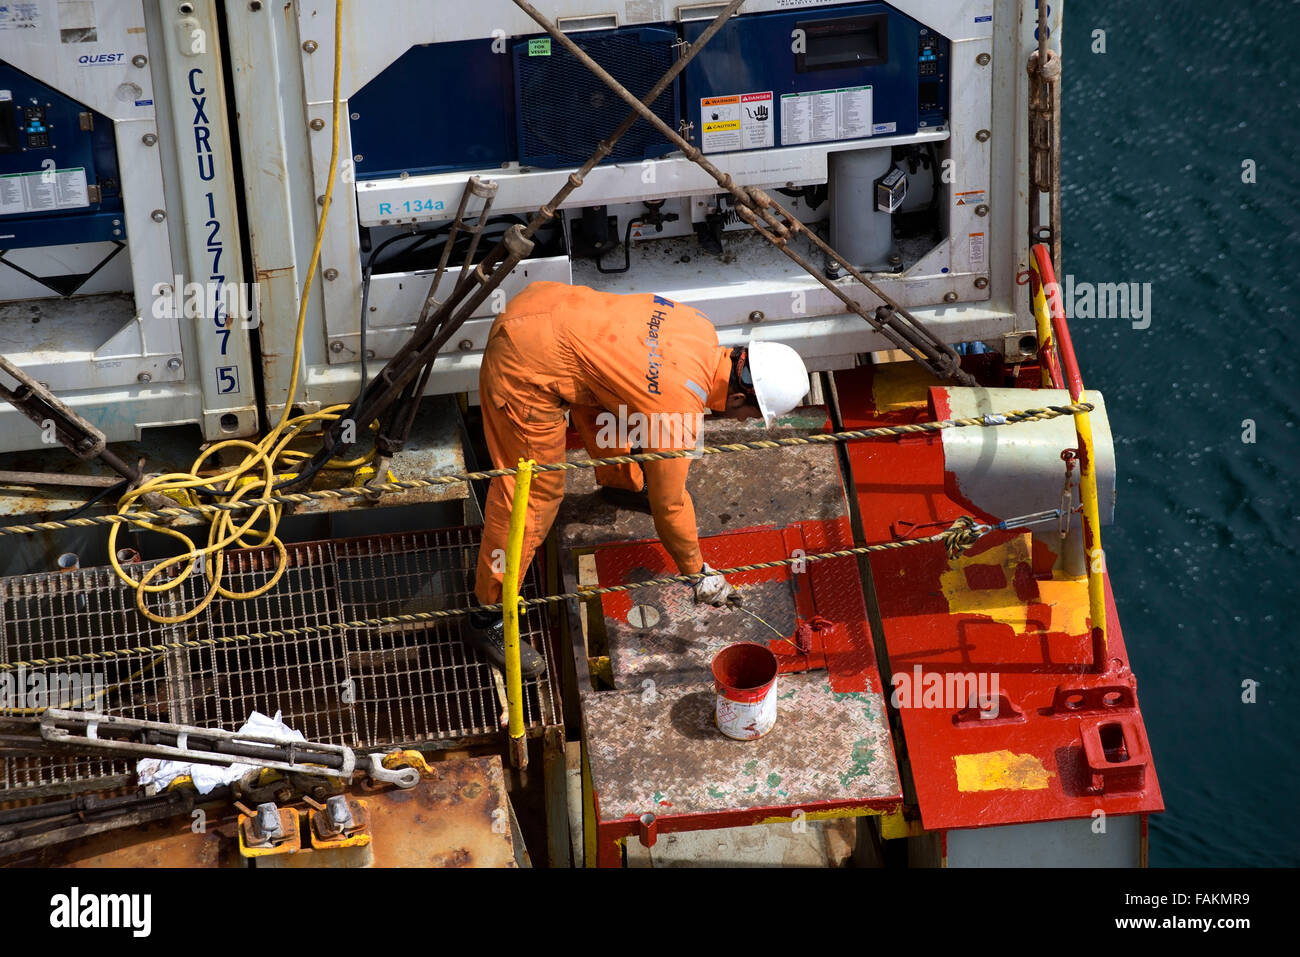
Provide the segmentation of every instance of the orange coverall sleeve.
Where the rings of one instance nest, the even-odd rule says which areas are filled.
[[[691,497],[686,488],[686,478],[691,460],[686,457],[643,463],[652,515],[657,534],[671,557],[676,563],[680,574],[695,574],[703,568],[703,559],[699,545],[695,511]]]

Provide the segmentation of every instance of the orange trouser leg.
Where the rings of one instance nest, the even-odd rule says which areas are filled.
[[[628,455],[632,452],[627,446],[618,444],[616,429],[604,428],[597,421],[603,410],[592,406],[570,406],[570,419],[579,434],[590,458],[602,458]],[[595,477],[598,485],[640,491],[645,479],[639,465],[632,463],[627,465],[605,466],[595,468]]]
[[[515,467],[520,458],[535,460],[539,465],[565,461],[565,428],[563,411],[556,400],[546,396],[526,397],[514,392],[502,407],[495,404],[496,398],[481,391],[485,433],[494,468]],[[475,593],[480,603],[491,604],[501,601],[506,546],[515,484],[514,476],[493,478],[487,497],[484,528],[477,564]],[[565,483],[564,472],[534,472],[527,505],[526,523],[521,555],[521,578],[529,566],[536,550],[549,532],[562,501]]]

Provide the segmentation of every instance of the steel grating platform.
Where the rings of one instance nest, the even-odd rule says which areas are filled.
[[[504,687],[492,667],[459,641],[459,618],[231,643],[208,643],[206,639],[469,606],[468,574],[476,559],[479,529],[454,528],[287,545],[290,567],[268,594],[245,600],[216,599],[197,619],[177,625],[155,624],[137,613],[134,594],[108,567],[0,578],[0,662],[14,663],[91,652],[114,652],[111,659],[10,671],[16,678],[54,680],[76,673],[101,692],[93,709],[127,717],[235,729],[255,710],[273,716],[279,709],[287,724],[314,741],[346,745],[365,752],[399,745],[464,744],[499,736]],[[120,787],[134,781],[133,764],[122,761],[8,755],[0,766],[0,800]],[[532,610],[521,617],[521,635],[549,660],[547,677],[524,681],[525,720],[531,734],[560,723],[559,677],[542,610]],[[226,587],[246,592],[265,582],[277,567],[274,548],[227,551]],[[195,574],[149,607],[164,614],[175,614],[199,602],[203,578]],[[157,653],[130,649],[193,640],[205,642],[198,647]],[[540,594],[535,567],[522,585],[525,598]],[[151,565],[127,566],[140,575]]]

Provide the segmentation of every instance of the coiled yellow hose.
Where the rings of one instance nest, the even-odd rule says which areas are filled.
[[[135,590],[138,610],[148,619],[163,624],[175,624],[197,617],[217,595],[232,599],[252,599],[272,589],[288,569],[288,552],[276,533],[282,510],[279,505],[254,508],[238,525],[230,513],[217,513],[208,528],[207,544],[201,549],[187,533],[141,520],[131,522],[135,527],[164,534],[181,542],[186,551],[157,564],[137,580],[126,572],[116,558],[119,523],[110,527],[108,558],[119,579]],[[291,416],[293,402],[297,389],[310,291],[319,262],[326,223],[332,203],[340,145],[343,0],[335,2],[331,165],[315,239],[300,298],[289,388],[280,421],[258,442],[236,438],[215,443],[202,452],[187,473],[168,473],[154,478],[127,492],[118,502],[119,514],[129,511],[137,500],[148,493],[187,494],[190,489],[212,486],[221,488],[230,503],[252,494],[256,498],[272,495],[281,469],[289,470],[307,455],[286,447],[312,423],[336,421],[347,405],[335,405],[314,413]],[[268,581],[249,592],[235,592],[223,586],[224,550],[229,546],[246,547],[270,544],[278,553],[277,569]],[[146,596],[173,591],[187,579],[201,559],[210,586],[197,606],[176,615],[164,615],[147,608]],[[239,464],[208,479],[199,474],[206,460],[226,449],[242,449],[246,455]],[[353,468],[368,461],[372,454],[346,462],[330,462],[328,468]],[[159,583],[154,583],[166,570],[183,565],[181,572]],[[265,530],[253,528],[265,513],[267,520]]]

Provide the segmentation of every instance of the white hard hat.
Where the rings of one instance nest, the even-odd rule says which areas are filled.
[[[798,406],[809,391],[808,371],[800,355],[792,348],[782,343],[771,341],[751,340],[748,346],[748,367],[758,405],[766,426],[770,428],[778,417],[786,414]]]

